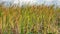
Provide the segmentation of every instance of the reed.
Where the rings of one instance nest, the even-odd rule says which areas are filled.
[[[15,7],[13,6],[8,8],[6,7],[0,6],[0,34],[60,34],[59,30],[60,32],[60,8],[55,9],[53,5],[51,6],[47,6],[41,5],[39,6],[30,6],[22,7],[24,6],[20,7],[17,7],[19,6]]]

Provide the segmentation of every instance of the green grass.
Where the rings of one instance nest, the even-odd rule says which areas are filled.
[[[54,9],[53,6],[49,6],[48,8],[47,6],[28,6],[28,7],[16,7],[16,8],[15,7],[4,8],[0,7],[0,20],[2,20],[0,21],[1,22],[0,24],[1,24],[2,27],[2,31],[1,31],[2,33],[1,34],[58,34],[59,32],[58,32],[59,31],[58,28],[60,28],[60,27],[57,26],[60,26],[59,22],[60,23],[60,8]],[[2,8],[2,9],[1,9]],[[2,21],[2,22],[1,21]],[[1,23],[2,23],[2,24]],[[0,29],[1,29],[1,28]]]

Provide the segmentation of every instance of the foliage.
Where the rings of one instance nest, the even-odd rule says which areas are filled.
[[[2,31],[0,33],[3,34],[53,34],[51,33],[58,34],[59,33],[60,34],[58,29],[60,28],[60,27],[57,26],[59,26],[58,23],[60,24],[60,8],[55,9],[54,6],[47,6],[42,5],[38,6],[30,6],[22,7],[24,6],[20,7],[17,6],[17,7],[12,6],[8,7],[0,6],[0,26],[3,26],[1,27],[0,28]]]

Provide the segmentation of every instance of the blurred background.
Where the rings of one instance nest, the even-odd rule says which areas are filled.
[[[5,4],[3,5],[8,5],[13,4],[11,5],[15,4],[19,4],[20,6],[28,4],[31,5],[42,5],[40,4],[48,5],[48,6],[53,4],[57,6],[60,6],[60,0],[0,0],[0,4],[3,3]]]

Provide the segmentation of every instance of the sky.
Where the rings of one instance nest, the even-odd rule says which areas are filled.
[[[11,2],[13,3],[11,4],[18,4],[20,1],[20,5],[28,4],[29,2],[30,5],[37,4],[43,4],[44,3],[46,5],[55,4],[60,6],[60,0],[0,0],[0,4],[2,2],[7,2],[4,4],[7,4]]]

